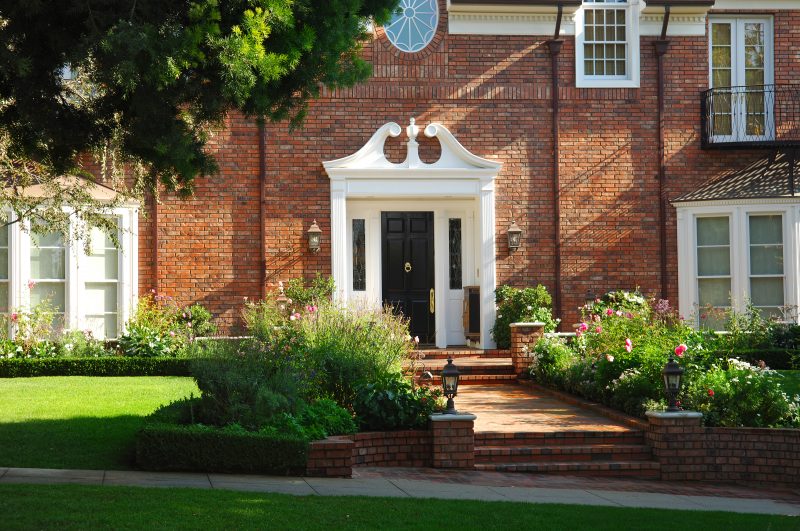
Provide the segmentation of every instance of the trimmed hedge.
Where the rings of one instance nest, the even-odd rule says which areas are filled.
[[[306,468],[308,449],[308,441],[284,435],[267,435],[256,432],[235,431],[195,424],[189,425],[178,425],[152,421],[138,432],[136,442],[136,459],[138,466],[145,470],[170,471],[235,472],[279,474],[303,474]]]
[[[0,378],[51,376],[190,376],[189,360],[185,358],[153,358],[110,356],[94,358],[20,358],[0,359]]]

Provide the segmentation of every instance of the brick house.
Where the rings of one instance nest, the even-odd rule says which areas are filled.
[[[163,194],[160,204],[141,205],[151,213],[124,219],[134,235],[119,253],[103,248],[104,266],[78,273],[83,259],[56,240],[30,256],[31,265],[43,252],[60,263],[35,277],[28,263],[26,235],[11,230],[8,245],[12,276],[53,283],[71,325],[84,327],[89,320],[105,336],[116,335],[135,294],[154,290],[209,307],[226,330],[236,329],[243,297],[257,298],[291,277],[333,275],[339,298],[377,305],[386,300],[400,301],[415,333],[440,347],[464,344],[464,287],[478,286],[480,345],[491,347],[490,329],[495,317],[493,290],[499,284],[548,286],[558,315],[571,323],[588,295],[625,287],[676,302],[688,318],[701,306],[742,308],[748,299],[772,315],[799,302],[800,202],[794,183],[796,149],[800,142],[800,0],[401,0],[401,10],[385,28],[377,27],[363,52],[373,65],[373,78],[355,88],[325,92],[312,105],[303,128],[291,132],[285,123],[258,128],[255,121],[232,115],[211,143],[222,173],[198,181],[196,197],[186,201]],[[306,233],[315,220],[322,231],[321,249],[310,251]],[[12,306],[22,300],[23,281],[6,281]],[[506,233],[514,222],[522,231],[520,247],[511,250]]]

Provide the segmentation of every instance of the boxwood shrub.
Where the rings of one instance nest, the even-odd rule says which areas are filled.
[[[289,435],[250,432],[236,426],[221,428],[196,424],[182,425],[151,421],[138,432],[136,443],[136,464],[144,470],[169,471],[236,472],[274,474],[303,474],[306,467],[308,451],[308,441]]]
[[[154,358],[109,356],[92,358],[12,358],[0,359],[0,378],[51,376],[189,376],[189,360],[184,358]]]

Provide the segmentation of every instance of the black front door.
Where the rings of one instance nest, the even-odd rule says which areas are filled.
[[[435,303],[433,295],[434,281],[434,255],[433,212],[382,212],[382,268],[383,304],[389,305],[409,319],[410,335],[419,337],[421,343],[433,343],[435,339],[435,330],[434,317]]]

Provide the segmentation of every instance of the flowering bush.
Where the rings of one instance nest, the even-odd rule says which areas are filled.
[[[552,299],[544,286],[538,285],[534,288],[519,289],[504,285],[497,288],[495,296],[497,307],[497,315],[495,323],[491,331],[492,336],[499,348],[510,348],[510,324],[515,322],[532,321],[537,321],[545,323],[545,332],[551,332],[555,330],[559,320],[553,318],[551,309]]]
[[[563,340],[544,338],[535,346],[531,373],[534,378],[545,384],[555,386],[641,417],[648,408],[665,407],[661,372],[669,355],[674,355],[686,372],[684,376],[685,385],[679,397],[682,407],[703,412],[706,425],[794,426],[799,424],[798,407],[799,397],[789,397],[782,390],[773,371],[744,362],[727,354],[734,353],[753,338],[742,333],[738,344],[734,333],[720,336],[708,330],[694,330],[670,309],[667,301],[653,301],[652,306],[637,311],[634,306],[639,304],[638,296],[627,296],[616,291],[614,299],[604,297],[583,309],[583,322],[578,325],[575,339],[569,345]],[[737,326],[753,328],[760,325],[746,323],[742,317],[729,320]],[[612,301],[622,301],[620,307],[614,307]]]
[[[136,310],[126,325],[126,332],[119,338],[119,343],[125,355],[147,357],[176,356],[184,354],[187,346],[195,337],[211,335],[217,331],[211,320],[211,313],[200,305],[181,307],[175,303],[172,297],[159,295],[152,292],[139,299]]]

